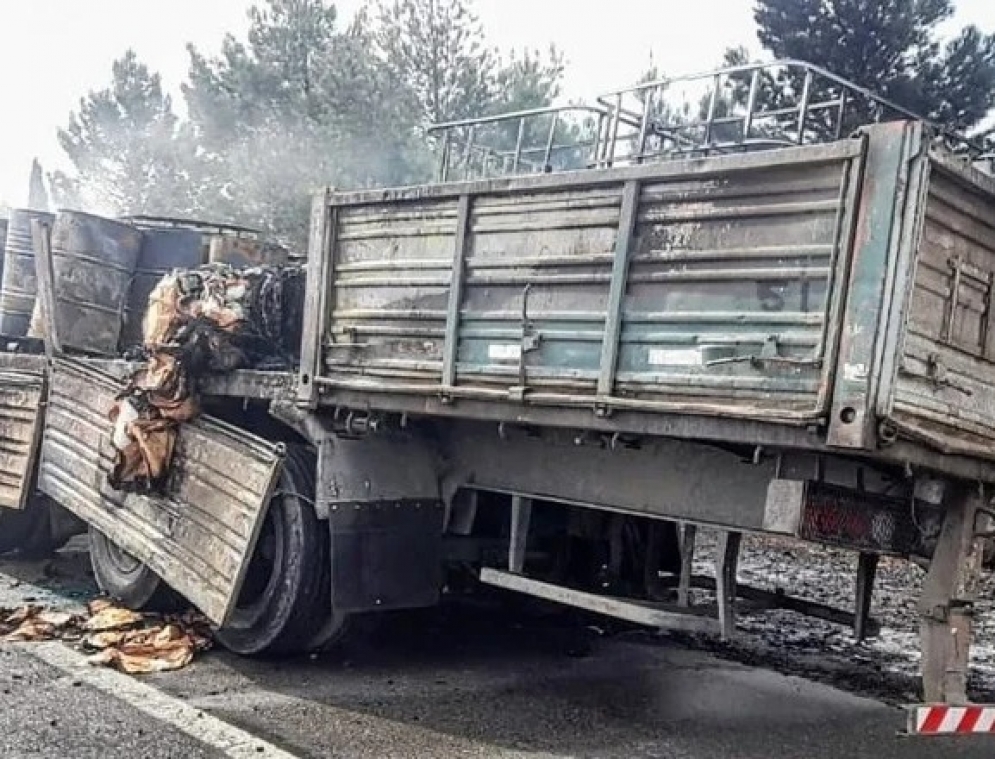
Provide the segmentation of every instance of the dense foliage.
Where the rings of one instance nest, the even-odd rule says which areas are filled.
[[[216,57],[190,47],[188,77],[182,88],[186,114],[180,118],[159,77],[129,51],[114,64],[110,86],[85,96],[58,137],[75,170],[50,176],[55,203],[118,213],[181,215],[243,223],[262,228],[297,246],[305,239],[310,192],[325,185],[351,188],[429,180],[433,163],[425,128],[433,122],[547,105],[559,97],[565,62],[556,48],[503,55],[490,46],[469,0],[373,0],[354,18],[345,23],[330,0],[260,0],[251,11],[247,38],[226,37]],[[760,44],[773,56],[805,59],[863,85],[933,119],[958,128],[975,126],[995,105],[995,39],[970,26],[942,42],[939,30],[952,14],[951,0],[756,0],[754,11]],[[797,82],[765,81],[764,95],[776,104]],[[517,126],[507,125],[499,140],[514,146]],[[729,52],[728,62],[744,62],[745,51]],[[560,125],[562,134],[575,133],[584,125]],[[723,110],[744,93],[732,93]]]

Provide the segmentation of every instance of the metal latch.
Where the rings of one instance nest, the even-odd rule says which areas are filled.
[[[933,353],[926,358],[926,373],[920,372],[911,369],[903,361],[902,372],[908,376],[928,381],[933,385],[934,391],[946,387],[969,396],[973,396],[973,389],[957,380],[951,378],[945,365],[937,354]]]
[[[778,363],[787,365],[820,367],[822,363],[822,357],[805,358],[782,356],[779,352],[779,335],[769,335],[764,341],[759,353],[724,357],[713,359],[705,362],[705,366],[709,367],[735,363],[748,363],[758,367],[766,363]]]
[[[525,285],[522,292],[521,329],[520,349],[518,359],[518,385],[508,388],[508,396],[511,401],[523,403],[529,389],[527,385],[526,355],[539,349],[541,342],[541,335],[530,322],[528,314],[528,300],[531,287],[530,283]]]

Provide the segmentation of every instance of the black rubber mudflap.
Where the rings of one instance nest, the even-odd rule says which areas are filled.
[[[442,581],[442,538],[444,511],[442,503],[436,500],[393,500],[358,504],[337,504],[331,507],[328,520],[331,538],[332,604],[339,612],[351,612],[426,607],[438,603]]]

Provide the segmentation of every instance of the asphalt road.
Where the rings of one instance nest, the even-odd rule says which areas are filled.
[[[725,660],[674,641],[635,634],[605,637],[590,634],[565,615],[460,605],[428,613],[388,617],[377,628],[363,628],[337,653],[291,661],[249,661],[212,651],[181,672],[133,678],[83,664],[80,656],[61,643],[0,645],[0,757],[383,757],[663,757],[679,759],[872,757],[876,759],[991,758],[995,753],[995,738],[931,739],[900,737],[905,715],[893,706],[801,678]],[[93,590],[81,572],[82,557],[71,557],[55,569],[40,565],[0,565],[0,607],[31,597],[71,608]]]

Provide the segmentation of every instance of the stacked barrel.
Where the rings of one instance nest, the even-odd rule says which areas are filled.
[[[237,268],[264,264],[277,265],[287,262],[286,251],[263,240],[257,231],[223,225],[148,217],[111,219],[68,209],[55,214],[23,209],[12,210],[7,226],[5,255],[0,260],[0,337],[11,339],[44,337],[43,305],[38,300],[38,271],[31,222],[40,221],[50,229],[49,242],[51,254],[47,273],[52,282],[52,314],[62,348],[92,355],[114,356],[127,349],[141,344],[141,326],[148,298],[158,281],[173,269],[194,268],[208,262],[227,263]]]
[[[13,209],[10,213],[7,230],[2,277],[0,281],[0,334],[9,337],[23,337],[27,335],[36,298],[36,279],[34,253],[32,238],[32,222],[36,220],[51,224],[54,218],[50,213],[26,209]]]

